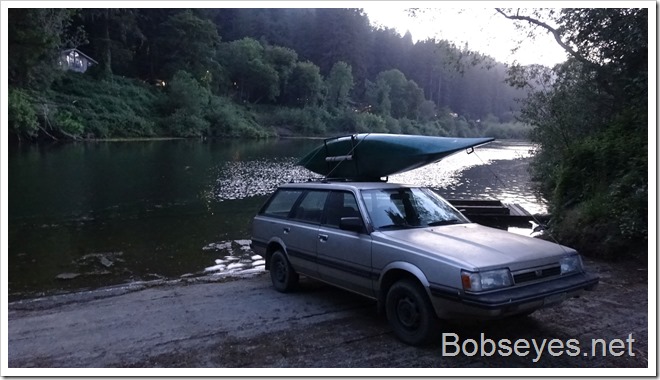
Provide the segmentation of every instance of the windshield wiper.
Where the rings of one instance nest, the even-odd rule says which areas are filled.
[[[431,222],[426,225],[431,226],[440,226],[445,225],[458,224],[463,223],[463,222],[457,219],[449,219],[447,220],[442,220]]]
[[[377,227],[377,229],[392,229],[396,228],[407,229],[413,228],[415,227],[407,224],[388,224],[390,225],[386,225]]]

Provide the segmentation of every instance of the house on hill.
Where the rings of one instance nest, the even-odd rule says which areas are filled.
[[[60,54],[59,62],[59,66],[64,70],[70,70],[83,73],[90,67],[99,63],[93,59],[80,51],[74,48],[75,49],[69,49],[63,50]]]

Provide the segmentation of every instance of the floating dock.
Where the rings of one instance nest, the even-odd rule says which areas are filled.
[[[549,215],[533,215],[518,204],[507,204],[497,200],[482,200],[446,199],[456,208],[473,222],[492,227],[503,229],[510,227],[532,228],[531,221],[536,221],[545,222],[549,219]]]

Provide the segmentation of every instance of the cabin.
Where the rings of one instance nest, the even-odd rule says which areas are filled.
[[[99,63],[93,59],[80,51],[76,48],[72,49],[63,50],[60,54],[59,62],[59,66],[64,70],[70,70],[78,72],[83,73],[90,67]]]

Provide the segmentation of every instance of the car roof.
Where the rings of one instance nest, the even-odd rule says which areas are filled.
[[[311,182],[286,183],[280,186],[280,188],[298,188],[313,189],[336,190],[359,190],[382,189],[389,189],[407,187],[415,187],[413,186],[404,184],[383,182],[344,182],[322,181],[317,181]]]

